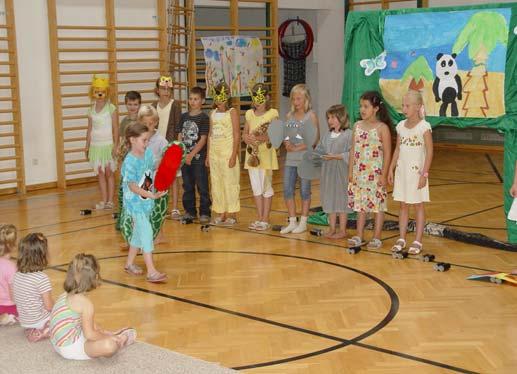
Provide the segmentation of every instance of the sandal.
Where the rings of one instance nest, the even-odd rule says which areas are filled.
[[[222,225],[220,226],[231,226],[235,225],[237,221],[236,220],[235,218],[230,217],[228,218],[220,224]]]
[[[391,250],[393,252],[399,252],[406,248],[406,240],[400,237],[392,247]]]
[[[414,255],[415,255],[419,254],[422,250],[422,243],[419,242],[415,240],[411,245],[408,250],[408,253]]]
[[[352,247],[354,247],[361,246],[362,242],[362,239],[358,236],[353,236],[352,238],[348,239],[348,245]]]
[[[374,238],[367,244],[367,248],[370,249],[379,249],[382,245],[382,241],[380,239]]]
[[[125,272],[131,275],[137,276],[143,274],[143,270],[139,266],[135,264],[131,264],[131,265],[124,267]]]
[[[157,271],[157,272],[147,276],[146,279],[148,282],[153,283],[160,283],[164,282],[167,278],[167,276],[165,273],[161,273]]]
[[[114,203],[110,201],[109,201],[105,203],[104,208],[104,209],[109,210],[114,208]]]
[[[115,335],[120,336],[127,336],[127,338],[125,342],[121,347],[125,347],[132,344],[136,341],[137,334],[136,329],[132,328],[125,328],[115,333]]]
[[[105,209],[106,205],[106,203],[102,201],[100,202],[95,205],[95,209],[97,210],[101,210]]]

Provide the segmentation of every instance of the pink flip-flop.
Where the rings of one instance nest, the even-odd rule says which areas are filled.
[[[137,334],[136,329],[132,328],[126,328],[121,330],[115,335],[120,336],[124,335],[128,337],[127,338],[123,346],[124,347],[125,347],[132,344],[136,341]]]
[[[166,281],[167,279],[167,275],[164,273],[156,272],[146,277],[146,280],[151,283],[162,283]]]

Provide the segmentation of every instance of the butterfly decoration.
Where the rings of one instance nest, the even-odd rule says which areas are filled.
[[[381,54],[376,57],[372,59],[364,59],[360,61],[360,66],[365,69],[365,72],[364,72],[366,76],[370,76],[376,70],[382,70],[386,68],[387,64],[385,60],[387,54],[385,50]]]

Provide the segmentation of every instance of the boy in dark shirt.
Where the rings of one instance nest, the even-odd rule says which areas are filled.
[[[201,110],[205,97],[204,90],[199,87],[194,87],[190,90],[189,97],[189,112],[182,113],[176,132],[180,141],[184,143],[188,153],[186,157],[185,163],[182,167],[183,187],[183,206],[185,210],[185,214],[182,218],[189,218],[193,219],[197,218],[195,189],[197,188],[200,198],[199,215],[200,213],[200,223],[210,223],[211,202],[209,197],[208,178],[208,174],[205,164],[207,149],[207,138],[209,131],[209,116]]]

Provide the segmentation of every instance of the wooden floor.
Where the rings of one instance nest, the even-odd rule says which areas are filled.
[[[440,260],[453,263],[451,270],[443,273],[433,271],[431,264],[411,259],[403,261],[391,259],[390,249],[397,232],[384,232],[385,243],[381,251],[363,251],[356,255],[347,254],[344,241],[329,241],[308,234],[280,236],[277,232],[258,233],[247,230],[248,223],[254,219],[254,204],[247,176],[243,171],[239,223],[235,228],[215,228],[203,233],[197,225],[184,225],[168,220],[165,225],[166,243],[156,247],[155,258],[158,268],[169,273],[170,281],[163,285],[153,285],[123,272],[125,253],[120,248],[122,240],[114,228],[111,212],[95,212],[90,216],[80,216],[79,211],[92,205],[97,197],[96,186],[76,187],[66,192],[45,192],[22,197],[8,197],[0,200],[1,221],[17,224],[22,236],[31,231],[41,231],[50,238],[51,266],[47,271],[53,283],[55,297],[61,293],[65,266],[74,254],[82,251],[95,254],[101,261],[104,285],[90,294],[96,305],[96,318],[106,329],[129,325],[137,327],[140,340],[249,373],[439,373],[448,372],[517,373],[517,287],[465,280],[467,276],[489,270],[507,271],[517,266],[517,254],[470,245],[435,237],[425,237],[424,246]],[[431,203],[427,207],[427,221],[444,222],[462,230],[479,232],[504,241],[506,235],[502,205],[502,154],[464,153],[437,150],[430,178]],[[276,192],[271,221],[284,224],[286,217],[281,190],[281,179],[278,173],[274,181]],[[397,206],[390,200],[388,219],[397,219]],[[319,206],[318,183],[314,183],[312,206]]]

